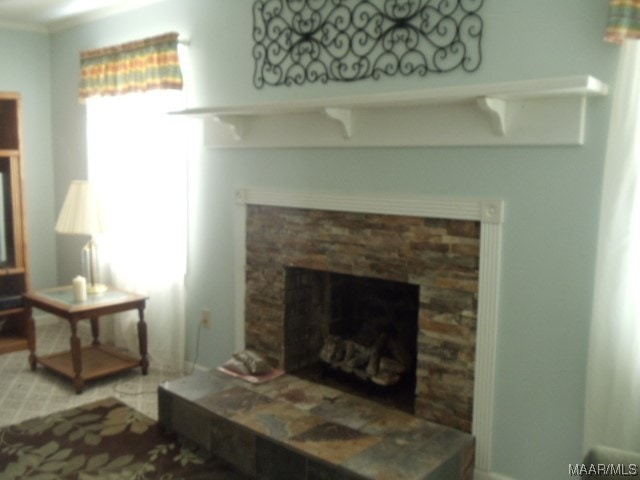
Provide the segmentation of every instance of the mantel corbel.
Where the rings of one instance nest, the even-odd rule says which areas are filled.
[[[328,107],[324,109],[325,114],[330,118],[339,122],[342,127],[344,131],[344,137],[348,139],[352,137],[353,126],[352,119],[352,110],[349,108],[336,108]]]
[[[507,132],[507,109],[508,105],[506,100],[505,100],[488,96],[477,98],[477,103],[481,110],[487,114],[491,127],[495,134],[502,136],[505,136]]]
[[[241,141],[244,135],[244,131],[245,117],[238,115],[229,115],[219,114],[213,116],[214,121],[227,125],[230,130],[231,134],[235,141]]]

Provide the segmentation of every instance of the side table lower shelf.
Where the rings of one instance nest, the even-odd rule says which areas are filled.
[[[9,336],[5,335],[0,338],[0,353],[9,353],[22,350],[28,350],[28,343],[27,339],[21,336],[15,335]]]
[[[144,318],[144,308],[148,297],[124,291],[111,287],[105,292],[87,294],[87,299],[76,302],[72,286],[65,286],[45,290],[28,292],[22,295],[27,314],[27,328],[30,354],[29,363],[32,370],[39,364],[51,369],[72,380],[77,394],[82,393],[86,381],[96,379],[140,366],[144,376],[148,373],[147,328]],[[68,321],[70,328],[70,351],[40,357],[36,354],[35,323],[32,313],[33,308],[39,309]],[[140,357],[136,358],[129,354],[102,344],[99,339],[101,316],[106,321],[113,322],[113,314],[136,309],[138,313],[137,332]],[[93,340],[90,346],[82,347],[81,340],[78,334],[78,325],[79,321],[89,321]]]
[[[96,379],[143,365],[140,358],[135,358],[114,348],[102,344],[83,347],[81,351],[82,379],[87,381]],[[72,358],[71,351],[66,351],[36,358],[38,363],[59,373],[64,376],[73,380],[75,377]]]

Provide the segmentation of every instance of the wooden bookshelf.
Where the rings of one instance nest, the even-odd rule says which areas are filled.
[[[23,165],[21,117],[22,113],[21,98],[20,93],[8,92],[0,92],[0,354],[28,348],[30,333],[21,294],[29,290],[29,276],[23,184]]]

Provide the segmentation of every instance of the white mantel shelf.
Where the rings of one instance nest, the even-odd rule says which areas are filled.
[[[608,86],[592,76],[578,76],[410,91],[229,107],[193,108],[174,113],[204,118],[205,124],[204,139],[206,145],[213,148],[354,147],[486,146],[503,145],[582,145],[585,140],[587,101],[589,97],[608,95]]]

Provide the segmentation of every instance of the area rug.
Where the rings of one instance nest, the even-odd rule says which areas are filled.
[[[19,424],[0,429],[0,479],[6,480],[21,479],[54,480],[67,479],[90,480],[98,479],[119,480],[129,479],[142,480],[148,479],[177,480],[181,479],[248,480],[246,476],[239,473],[221,460],[206,454],[163,434],[157,423],[143,414],[113,398],[100,401],[23,422]]]

